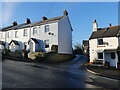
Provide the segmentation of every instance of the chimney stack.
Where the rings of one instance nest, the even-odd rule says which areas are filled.
[[[28,24],[32,23],[31,22],[31,21],[28,17],[26,20],[27,25]]]
[[[17,24],[17,22],[15,20],[12,24],[14,25],[12,26],[16,26]]]
[[[42,19],[43,21],[47,20],[47,17],[43,16]]]
[[[110,22],[109,26],[111,27],[112,25]]]
[[[68,14],[67,10],[64,11],[64,16],[67,16]]]
[[[93,31],[97,31],[98,27],[98,25],[96,20],[94,20],[93,25]]]

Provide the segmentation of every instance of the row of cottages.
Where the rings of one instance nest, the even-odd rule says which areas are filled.
[[[9,49],[13,52],[17,50],[21,50],[25,49],[30,51],[31,52],[35,52],[39,51],[46,52],[50,52],[51,50],[52,45],[57,45],[58,47],[58,53],[67,54],[72,54],[72,29],[68,15],[68,13],[66,10],[62,13],[65,15],[49,19],[45,18],[47,17],[42,17],[42,20],[40,21],[35,22],[31,23],[30,19],[27,18],[25,23],[19,24],[16,23],[18,22],[14,22],[13,25],[6,27],[0,29],[0,49],[4,49],[5,48]]]
[[[111,26],[111,23],[109,27],[102,28],[98,28],[98,23],[97,25],[96,19],[93,23],[93,31],[89,39],[89,44],[90,52],[89,50],[90,56],[90,63],[93,63],[95,61],[101,61],[103,64],[104,66],[106,62],[110,64],[109,65],[112,67],[114,67],[118,68],[118,64],[120,64],[120,25],[116,26]]]

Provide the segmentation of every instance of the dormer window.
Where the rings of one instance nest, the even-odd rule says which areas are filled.
[[[49,32],[49,25],[45,25],[45,32]]]
[[[103,44],[103,39],[98,39],[97,42],[98,40],[98,45],[103,45],[104,43]]]

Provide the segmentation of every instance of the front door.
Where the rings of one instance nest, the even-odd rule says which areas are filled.
[[[117,57],[116,56],[116,52],[111,52],[110,55],[110,66],[111,66],[115,67],[116,65],[116,61]]]
[[[31,41],[30,44],[30,52],[33,52],[34,51],[33,47],[33,43]]]

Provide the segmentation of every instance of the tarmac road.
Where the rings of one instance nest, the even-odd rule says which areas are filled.
[[[87,59],[85,56],[81,55],[77,55],[77,58],[73,59],[72,61],[64,62],[57,64],[39,63],[19,62],[21,61],[19,61],[7,60],[7,59],[2,62],[2,88],[118,88],[118,81],[111,79],[99,76],[94,75],[86,71],[85,67],[80,66],[87,61]]]

